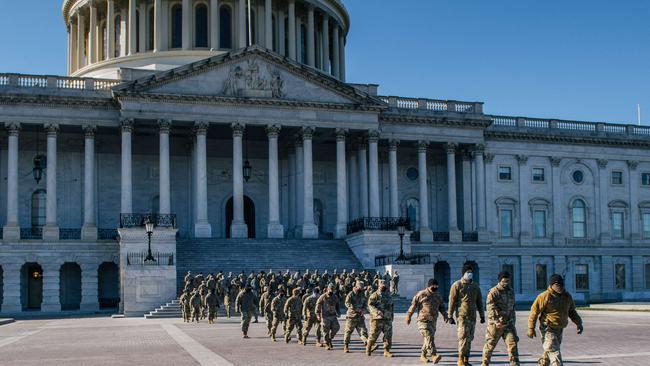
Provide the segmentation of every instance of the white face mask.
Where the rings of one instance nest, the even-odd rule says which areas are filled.
[[[466,272],[463,276],[463,278],[467,281],[472,281],[473,279],[473,273],[471,272]]]

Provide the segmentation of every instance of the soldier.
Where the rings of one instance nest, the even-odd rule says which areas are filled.
[[[214,324],[214,319],[216,318],[217,310],[218,306],[219,308],[219,303],[218,296],[215,294],[214,289],[209,289],[207,294],[204,299],[204,303],[208,310],[208,324]]]
[[[567,327],[569,318],[577,327],[577,334],[582,334],[584,329],[581,318],[577,312],[571,295],[565,290],[563,276],[555,274],[550,277],[550,287],[538,296],[532,306],[528,322],[528,330],[527,334],[530,339],[536,337],[535,327],[537,319],[540,318],[540,329],[544,352],[542,356],[539,360],[539,365],[544,366],[562,366],[563,364],[560,347],[562,340],[563,329]]]
[[[508,349],[510,366],[520,366],[517,346],[518,338],[515,325],[516,316],[515,313],[515,296],[514,291],[510,286],[510,280],[511,276],[509,272],[505,271],[498,274],[499,283],[488,292],[487,299],[488,324],[486,336],[486,342],[483,351],[483,357],[482,366],[489,365],[494,349],[498,343],[499,339],[503,338]]]
[[[303,317],[304,321],[303,342],[302,340],[303,347],[307,342],[307,338],[312,327],[315,327],[316,331],[316,336],[317,340],[316,345],[318,347],[322,346],[321,337],[322,336],[321,332],[320,323],[318,319],[318,315],[316,313],[316,303],[320,296],[320,289],[316,287],[312,289],[312,294],[303,297]]]
[[[287,318],[285,326],[285,333],[284,337],[287,344],[291,339],[291,334],[295,326],[297,332],[298,338],[298,343],[302,344],[303,337],[302,332],[302,303],[300,295],[300,289],[295,287],[292,291],[292,295],[286,302],[284,306],[284,312]]]
[[[184,278],[184,285],[185,285],[184,289],[187,290],[192,290],[192,286],[194,279],[190,271],[188,271]]]
[[[368,306],[371,316],[370,331],[369,340],[366,346],[366,353],[369,357],[376,348],[376,342],[380,333],[383,333],[383,339],[384,357],[394,357],[390,351],[392,340],[393,303],[392,298],[388,292],[388,283],[380,280],[378,284],[380,288],[370,296],[368,300]]]
[[[462,279],[455,282],[450,289],[448,315],[450,324],[456,324],[453,314],[457,314],[458,321],[457,328],[457,333],[459,342],[458,347],[459,358],[457,362],[458,366],[469,366],[469,357],[476,324],[476,312],[479,312],[481,324],[485,323],[485,317],[483,308],[481,291],[477,284],[473,282],[473,269],[470,264],[465,264],[462,271],[463,275]]]
[[[198,290],[195,290],[192,295],[190,299],[190,304],[192,311],[192,321],[196,321],[198,324],[200,317],[201,313],[201,309],[202,299],[200,294]]]
[[[284,305],[286,301],[285,294],[285,290],[283,285],[280,285],[278,289],[276,297],[272,300],[271,305],[272,317],[273,317],[271,330],[270,332],[270,336],[273,341],[276,342],[276,334],[278,326],[281,322],[285,322]]]
[[[242,338],[249,338],[248,334],[248,330],[251,318],[255,312],[256,308],[256,304],[255,297],[250,286],[250,285],[244,287],[242,283],[242,289],[237,296],[235,302],[235,308],[241,315],[241,322]]]
[[[231,302],[236,297],[231,297],[233,292],[232,290],[233,286],[230,279],[226,278],[224,282],[224,304],[226,313],[226,317],[229,319],[231,316]]]
[[[428,358],[428,354],[431,353],[431,361],[435,364],[439,363],[442,357],[437,354],[437,350],[435,344],[435,336],[437,323],[438,313],[442,314],[444,321],[448,322],[447,315],[444,309],[444,303],[442,298],[438,292],[438,281],[434,279],[429,279],[426,289],[420,291],[413,297],[411,305],[406,314],[406,324],[410,325],[412,316],[417,310],[418,314],[417,321],[418,329],[423,338],[423,347],[422,345],[420,360],[425,363],[431,362]]]
[[[398,271],[394,271],[393,275],[391,279],[391,292],[393,296],[394,296],[398,294],[399,276],[397,272]]]
[[[188,289],[186,287],[186,289],[182,294],[179,300],[181,307],[182,314],[184,322],[188,322],[187,323],[191,322],[191,310],[190,299],[191,295]]]
[[[316,313],[321,324],[321,328],[326,344],[327,350],[332,350],[333,348],[332,341],[336,334],[340,328],[338,321],[338,317],[340,316],[339,306],[339,299],[334,293],[335,289],[333,283],[327,286],[326,293],[320,296],[316,303]]]
[[[272,293],[267,285],[264,288],[264,292],[260,298],[259,307],[261,314],[266,320],[267,331],[267,335],[270,336],[271,332],[273,316],[271,309]]]
[[[343,338],[344,346],[344,352],[349,354],[349,346],[351,334],[356,330],[364,344],[367,345],[368,337],[368,332],[365,323],[365,313],[367,305],[367,299],[364,294],[365,286],[363,282],[357,281],[356,285],[350,293],[345,297],[345,305],[347,309],[345,329]]]

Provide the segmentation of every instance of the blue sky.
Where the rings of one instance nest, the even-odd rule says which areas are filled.
[[[347,56],[348,81],[380,84],[381,94],[485,102],[485,113],[612,122],[636,123],[636,104],[641,103],[643,124],[650,124],[650,0],[546,0],[542,1],[508,0],[344,0],[352,19],[352,28],[348,39]],[[66,32],[62,21],[60,0],[34,0],[30,1],[4,1],[0,19],[0,32],[4,51],[0,57],[0,72],[12,72],[63,75],[66,69]]]

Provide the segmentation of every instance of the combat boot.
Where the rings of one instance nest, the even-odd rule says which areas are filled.
[[[333,350],[333,347],[331,341],[329,341],[328,343],[327,341],[326,349],[329,351]]]
[[[350,353],[349,346],[350,345],[345,344],[343,350],[344,353]]]
[[[243,333],[242,338],[247,339],[250,337],[246,334],[248,333]]]
[[[420,361],[423,363],[429,363],[430,361],[427,356],[426,352],[422,352],[420,356]]]
[[[372,352],[374,351],[373,346],[374,346],[373,342],[371,342],[369,341],[366,347],[366,354],[367,356],[371,356]]]
[[[434,364],[438,364],[442,358],[442,356],[440,355],[432,355],[432,361]]]
[[[384,350],[383,355],[384,357],[388,358],[392,358],[393,356],[393,354],[388,350]]]
[[[464,363],[464,366],[472,366],[469,362],[469,357],[464,357],[463,359]]]
[[[290,342],[291,338],[289,337],[285,337],[285,343],[289,344],[288,343]]]
[[[459,353],[457,364],[459,366],[465,366],[464,358],[461,353],[460,355]]]
[[[275,335],[272,335],[271,338],[273,342],[277,342]]]

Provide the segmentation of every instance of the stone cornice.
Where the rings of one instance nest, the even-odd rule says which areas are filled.
[[[650,139],[646,140],[623,138],[619,138],[591,136],[581,136],[577,134],[571,135],[560,135],[524,133],[519,132],[499,131],[485,131],[484,135],[487,140],[491,139],[496,140],[517,140],[541,142],[558,143],[583,144],[590,145],[625,146],[650,148]]]
[[[486,119],[474,119],[452,118],[445,116],[422,116],[413,114],[399,113],[387,113],[385,112],[380,114],[379,119],[379,123],[419,125],[437,126],[452,127],[458,127],[476,129],[484,129],[489,126],[490,121]]]
[[[14,94],[0,94],[0,104],[13,105],[17,104],[36,105],[46,107],[59,107],[63,106],[68,107],[83,108],[120,109],[113,99],[107,98],[72,97],[66,96],[44,95]]]

